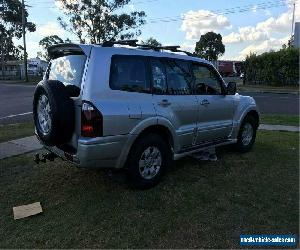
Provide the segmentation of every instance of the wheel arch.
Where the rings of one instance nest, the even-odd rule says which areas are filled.
[[[122,168],[125,164],[126,166],[127,159],[130,153],[133,146],[134,146],[138,139],[145,135],[149,133],[153,133],[157,134],[163,138],[170,146],[173,154],[173,151],[175,151],[178,144],[176,139],[175,132],[170,122],[166,119],[160,119],[156,117],[152,117],[145,120],[137,126],[130,132],[130,136],[126,144],[128,144],[127,145],[122,152],[116,165],[116,168]]]
[[[156,134],[160,136],[169,144],[171,148],[174,148],[174,139],[172,134],[168,127],[165,126],[160,124],[155,124],[157,125],[153,125],[149,126],[141,131],[132,144],[131,147],[135,144],[138,139],[146,135],[147,134],[152,134],[150,133]]]
[[[170,151],[172,159],[173,159],[174,145],[174,138],[172,134],[172,133],[168,127],[161,124],[154,124],[156,125],[151,125],[143,129],[132,142],[128,151],[128,153],[125,161],[124,164],[126,166],[128,159],[129,156],[133,148],[140,138],[141,138],[147,135],[148,134],[156,134],[162,138],[170,147]]]

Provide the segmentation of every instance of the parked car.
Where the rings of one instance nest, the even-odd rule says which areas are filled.
[[[48,51],[52,59],[43,79],[37,86],[34,94],[33,111],[37,138],[50,153],[43,157],[53,160],[54,154],[83,168],[126,168],[130,182],[137,188],[148,188],[158,183],[165,171],[172,161],[208,148],[235,143],[236,149],[242,152],[250,151],[255,141],[256,131],[259,125],[259,113],[253,97],[237,95],[235,83],[225,83],[220,75],[210,62],[196,57],[184,55],[175,47],[154,48],[145,46],[141,47],[134,42],[128,42],[132,47],[116,47],[117,42],[108,42],[101,45],[61,44],[50,47]],[[162,48],[173,52],[161,52]],[[127,44],[123,41],[119,44]]]

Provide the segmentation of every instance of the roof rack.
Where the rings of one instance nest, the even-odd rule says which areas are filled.
[[[102,47],[112,47],[115,45],[125,45],[133,47],[135,47],[146,50],[153,50],[155,51],[168,50],[172,52],[181,52],[186,54],[186,55],[195,57],[195,54],[183,50],[179,50],[180,46],[176,45],[177,46],[155,46],[144,44],[137,44],[138,40],[134,39],[135,40],[128,40],[110,41],[106,41],[102,43]]]
[[[177,52],[177,50],[181,47],[179,46],[159,46],[161,47],[156,47],[162,50],[169,50],[173,52]]]

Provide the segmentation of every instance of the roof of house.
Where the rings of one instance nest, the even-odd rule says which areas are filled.
[[[21,60],[10,60],[12,61],[8,61],[4,62],[4,65],[22,65],[23,63],[23,61]]]

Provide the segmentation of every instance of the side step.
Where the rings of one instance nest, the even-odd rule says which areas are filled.
[[[189,151],[185,151],[177,153],[174,154],[173,159],[176,160],[177,160],[184,157],[188,155],[192,155],[201,151],[204,151],[209,149],[214,148],[225,145],[237,143],[237,139],[227,139],[229,140],[221,141],[219,143],[213,144],[202,145],[194,149],[194,148]]]

